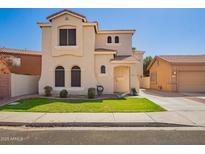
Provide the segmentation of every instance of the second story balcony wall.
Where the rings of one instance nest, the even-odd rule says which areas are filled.
[[[96,38],[95,47],[98,48],[103,48],[116,50],[119,52],[116,54],[121,55],[132,55],[132,37],[133,33],[129,31],[129,33],[125,33],[115,32],[110,31],[110,32],[111,33],[107,32],[100,31],[100,32],[96,34]]]

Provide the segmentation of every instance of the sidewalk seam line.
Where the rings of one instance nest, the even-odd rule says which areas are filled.
[[[144,113],[154,122],[158,122],[156,120],[151,117],[152,116],[147,113]]]
[[[180,116],[181,116],[195,125],[199,125],[198,124],[194,122],[182,114],[178,113],[181,111],[176,111],[175,113],[179,115]]]
[[[115,122],[116,120],[113,112],[112,115]]]
[[[41,118],[47,114],[48,113],[44,113],[38,117],[34,120],[33,119],[32,124],[34,121],[34,123]]]

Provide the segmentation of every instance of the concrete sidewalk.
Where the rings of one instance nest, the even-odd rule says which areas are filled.
[[[42,113],[20,112],[0,112],[0,123],[10,122],[21,123],[73,123],[78,122],[83,123],[87,123],[91,122],[95,123],[151,123],[164,123],[179,124],[184,125],[201,126],[205,126],[205,111],[197,111],[197,115],[194,111],[181,111],[175,112],[169,111],[167,112],[159,112],[127,113]]]

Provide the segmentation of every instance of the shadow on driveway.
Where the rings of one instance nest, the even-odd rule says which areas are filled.
[[[146,94],[158,96],[163,97],[205,97],[205,93],[187,93],[171,92],[167,92],[158,90],[146,89],[141,89],[142,92]]]

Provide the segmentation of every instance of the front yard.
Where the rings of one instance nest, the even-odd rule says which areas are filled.
[[[58,100],[42,98],[35,98],[33,99],[29,99],[19,100],[17,104],[11,104],[4,106],[0,107],[0,111],[11,112],[38,112],[59,113],[80,112],[91,112],[95,113],[100,112],[149,112],[164,111],[166,110],[145,98],[124,98],[116,99],[94,100]]]

